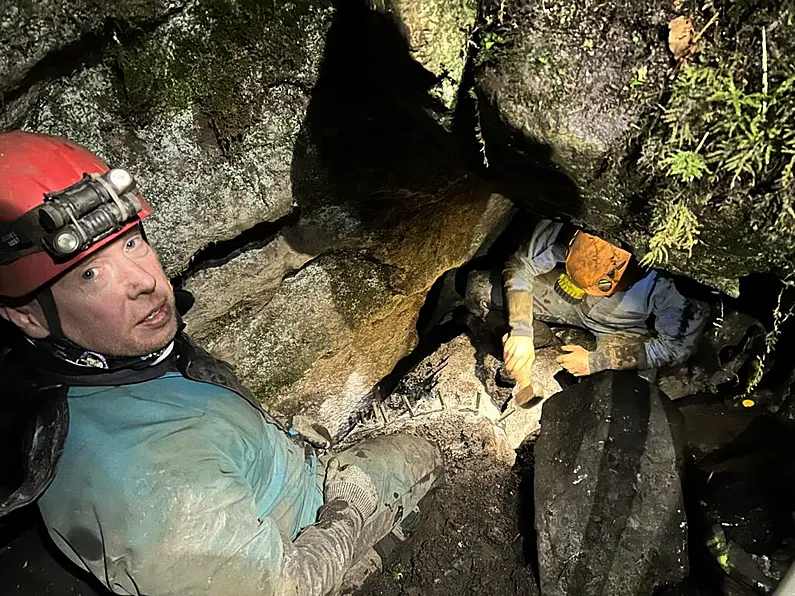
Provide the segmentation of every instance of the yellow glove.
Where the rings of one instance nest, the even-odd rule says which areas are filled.
[[[529,336],[519,335],[508,335],[504,343],[504,360],[507,371],[517,380],[521,388],[529,384],[531,377],[531,370],[535,355],[533,342],[533,338]]]

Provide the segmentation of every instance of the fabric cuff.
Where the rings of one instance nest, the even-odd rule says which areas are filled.
[[[510,335],[515,336],[523,336],[532,338],[534,337],[533,326],[531,322],[525,321],[515,322],[512,326],[511,330]]]

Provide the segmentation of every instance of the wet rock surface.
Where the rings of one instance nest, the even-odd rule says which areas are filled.
[[[84,36],[101,34],[106,24],[115,21],[127,22],[138,25],[158,20],[188,4],[183,0],[135,0],[116,2],[111,5],[90,0],[82,0],[66,3],[53,0],[43,0],[35,2],[6,2],[0,10],[0,47],[4,48],[0,56],[0,92],[4,92],[20,84],[28,73],[52,52],[58,51],[78,42]]]
[[[673,420],[656,389],[635,375],[626,373],[600,373],[556,395],[545,404],[542,419],[542,430],[535,449],[535,512],[542,593],[551,595],[580,594],[650,594],[659,586],[678,583],[688,575],[687,526],[681,483],[684,444],[679,421]]]
[[[212,243],[231,239],[259,223],[277,220],[294,210],[291,175],[294,146],[305,117],[311,87],[317,79],[327,31],[333,15],[330,5],[320,1],[271,10],[230,2],[230,15],[218,13],[224,6],[193,4],[154,29],[142,45],[118,48],[102,62],[80,68],[73,74],[32,86],[5,110],[2,126],[60,135],[84,145],[115,166],[126,168],[134,174],[142,191],[155,207],[155,213],[147,222],[147,228],[169,275],[183,273],[196,253]],[[261,36],[253,29],[234,29],[233,24],[253,18],[260,19]],[[262,55],[278,49],[285,58],[263,62]],[[221,46],[228,56],[211,54]],[[268,28],[270,18],[280,26]]]
[[[486,9],[499,20],[501,12],[504,25],[509,32],[482,59],[484,63],[477,76],[477,87],[486,100],[494,104],[504,122],[536,142],[548,145],[556,159],[582,183],[593,180],[602,162],[642,120],[644,106],[626,94],[625,88],[640,67],[646,65],[648,78],[661,78],[668,65],[667,49],[653,40],[656,30],[667,26],[669,10],[656,2],[616,2],[598,5],[532,1],[520,2],[487,3]]]

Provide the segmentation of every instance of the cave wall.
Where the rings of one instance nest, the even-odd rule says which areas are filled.
[[[2,126],[63,135],[90,148],[110,163],[131,169],[156,211],[145,227],[170,276],[196,296],[197,306],[186,318],[189,333],[217,355],[228,360],[264,404],[286,418],[298,412],[311,414],[335,432],[343,432],[357,407],[366,406],[374,387],[417,342],[416,317],[432,284],[445,271],[469,260],[498,234],[512,213],[512,204],[458,164],[449,134],[439,127],[437,115],[444,105],[430,93],[436,78],[417,63],[394,18],[360,5],[335,7],[321,0],[285,3],[244,0],[199,0],[170,5],[136,4],[136,12],[103,12],[91,2],[72,2],[56,20],[49,5],[10,13],[17,20],[2,33],[20,53],[25,47],[15,32],[33,28],[49,38],[46,54],[32,54],[23,73],[8,67]]]
[[[792,166],[795,162],[791,4],[761,0],[717,1],[574,3],[555,0],[377,0],[359,2],[222,0],[125,0],[109,8],[92,0],[6,5],[0,15],[0,126],[60,134],[87,146],[112,164],[129,168],[156,209],[146,228],[171,277],[197,296],[197,306],[187,318],[189,332],[218,355],[229,360],[264,403],[280,415],[308,412],[339,433],[353,411],[367,404],[376,385],[417,342],[416,320],[429,288],[442,273],[483,254],[514,212],[512,200],[538,215],[561,216],[627,243],[650,262],[736,296],[739,278],[753,271],[789,276],[793,264]],[[701,34],[678,63],[668,45],[670,22],[685,16]]]
[[[751,272],[769,272],[784,278],[792,274],[795,224],[793,172],[795,81],[793,3],[762,0],[695,2],[625,1],[586,3],[550,0],[486,0],[483,5],[481,47],[475,76],[486,152],[498,178],[512,189],[509,194],[546,213],[561,211],[574,221],[625,241],[652,265],[689,276],[736,297],[739,279]]]

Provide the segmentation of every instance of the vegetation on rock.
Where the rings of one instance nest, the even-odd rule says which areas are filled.
[[[308,38],[325,35],[325,31],[313,31],[318,11],[331,10],[329,2],[308,0],[286,3],[271,0],[263,2],[252,0],[206,0],[190,7],[156,31],[140,45],[119,48],[117,63],[122,76],[120,89],[126,116],[138,124],[145,124],[155,113],[165,108],[184,108],[194,104],[208,118],[221,145],[229,152],[266,107],[270,89],[277,85],[293,85],[309,89],[314,81],[311,73],[305,72],[306,54],[315,44],[308,43]]]
[[[697,53],[674,73],[674,79],[664,96],[661,116],[646,134],[639,164],[657,190],[652,207],[653,234],[644,262],[651,265],[666,263],[671,249],[691,253],[698,240],[701,218],[710,218],[724,210],[739,209],[744,216],[735,234],[764,230],[765,249],[780,254],[792,253],[795,247],[792,234],[795,230],[793,170],[795,166],[795,62],[791,47],[795,33],[792,5],[778,7],[772,3],[727,1],[705,9],[713,12],[717,25],[710,35],[705,36]]]

